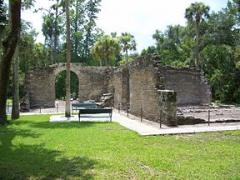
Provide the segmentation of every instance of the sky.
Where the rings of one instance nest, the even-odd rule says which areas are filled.
[[[166,30],[168,25],[178,25],[176,24],[185,25],[187,20],[184,17],[185,9],[192,3],[197,1],[195,0],[102,0],[101,5],[101,11],[98,16],[97,22],[97,26],[103,30],[106,34],[110,34],[112,32],[117,32],[119,35],[123,32],[127,32],[131,33],[135,37],[137,44],[137,51],[139,52],[143,49],[154,44],[154,39],[153,41],[152,36],[157,29],[162,31]],[[23,12],[22,16],[24,20],[31,22],[33,26],[39,34],[37,38],[37,42],[44,42],[44,38],[41,32],[42,22],[42,16],[43,12],[33,13],[29,10]],[[209,6],[211,11],[218,11],[227,6],[227,0],[199,0]],[[42,7],[47,9],[50,5],[49,0],[36,0],[35,7]]]

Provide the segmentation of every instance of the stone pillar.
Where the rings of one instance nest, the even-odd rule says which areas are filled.
[[[159,96],[159,100],[160,116],[161,122],[166,125],[171,126],[177,126],[178,124],[176,116],[177,105],[176,107],[177,98],[176,100],[177,95],[175,91],[171,90],[158,90]]]

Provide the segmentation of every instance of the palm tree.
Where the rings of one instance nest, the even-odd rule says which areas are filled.
[[[66,43],[67,43],[66,60],[66,98],[65,115],[66,117],[70,117],[71,116],[70,107],[70,89],[70,71],[71,53],[71,48],[70,31],[70,22],[69,5],[69,0],[65,0],[66,19],[66,30],[67,34],[66,39],[67,37]]]
[[[200,64],[200,30],[201,24],[206,20],[204,19],[209,17],[209,12],[210,8],[204,4],[200,2],[195,2],[197,3],[192,3],[189,8],[187,8],[185,13],[185,17],[188,21],[189,24],[194,27],[195,31],[196,41],[195,54],[194,52],[195,64],[196,68],[200,69],[199,68]]]
[[[126,63],[128,63],[128,51],[132,50],[136,50],[136,42],[134,38],[134,36],[129,33],[122,33],[122,35],[120,37],[120,43],[122,50],[125,54]]]
[[[116,39],[111,37],[112,36],[105,35],[98,39],[96,43],[94,45],[92,49],[92,53],[95,58],[100,61],[100,66],[105,65],[113,65],[115,62],[120,52],[120,48],[119,43]]]

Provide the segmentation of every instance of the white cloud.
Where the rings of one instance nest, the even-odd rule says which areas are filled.
[[[179,24],[184,25],[186,21],[184,17],[185,9],[193,2],[196,0],[123,0],[119,1],[115,0],[103,0],[102,4],[102,8],[98,20],[98,26],[103,29],[106,33],[115,32],[121,33],[122,32],[129,32],[134,35],[137,41],[139,51],[148,46],[153,44],[152,36],[156,29],[163,30],[169,25],[175,24]],[[216,11],[226,6],[227,0],[203,0],[203,2],[211,7]]]
[[[97,25],[107,33],[116,32],[120,33],[123,32],[129,32],[135,36],[138,46],[138,51],[140,51],[144,48],[148,46],[153,44],[152,36],[156,29],[165,30],[168,25],[180,24],[183,25],[185,24],[185,20],[184,16],[185,10],[191,3],[197,0],[102,0],[101,7],[101,11],[99,17],[97,21]],[[42,19],[42,13],[33,14],[29,11],[23,13],[23,18],[33,23],[33,26],[41,33]],[[226,6],[228,0],[203,0],[201,1],[210,6],[213,10],[217,11]],[[36,7],[44,7],[46,8],[50,6],[48,0],[37,1]],[[37,40],[43,42],[43,37],[41,34]]]

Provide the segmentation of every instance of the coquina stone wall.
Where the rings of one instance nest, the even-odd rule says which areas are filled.
[[[131,63],[127,66],[123,66],[114,71],[113,85],[115,90],[114,97],[114,105],[117,109],[121,103],[121,109],[126,109],[125,105],[129,105],[129,111],[133,114],[139,116],[141,115],[146,118],[155,121],[159,121],[160,117],[167,117],[162,121],[166,124],[174,124],[174,122],[168,122],[170,118],[168,117],[175,117],[176,109],[175,105],[194,105],[209,104],[211,101],[211,92],[206,80],[199,71],[197,71],[190,69],[176,69],[169,67],[162,67],[160,64],[160,60],[156,57],[143,57]],[[172,102],[172,98],[168,99],[170,103],[166,102],[162,102],[162,97],[171,97],[172,94],[176,94],[176,102]],[[166,112],[174,115],[170,116],[166,116]],[[159,116],[162,112],[163,116]],[[129,73],[126,73],[127,69]],[[165,90],[171,90],[169,91],[163,91]],[[170,106],[172,104],[172,109]]]
[[[209,104],[211,101],[211,92],[210,87],[207,82],[203,75],[198,71],[191,69],[176,69],[169,67],[160,67],[159,70],[162,80],[163,78],[165,89],[172,90],[176,91],[177,95],[177,105],[192,105]]]
[[[39,69],[31,71],[27,76],[26,84],[26,88],[29,96],[30,102],[30,107],[33,108],[42,106],[43,107],[55,107],[55,79],[58,74],[66,69],[65,64],[59,64],[50,67],[46,69]],[[113,90],[109,86],[109,82],[113,74],[113,69],[108,67],[86,67],[79,64],[71,64],[71,71],[77,75],[79,82],[79,100],[84,100],[93,99],[97,100],[105,93]]]
[[[114,74],[112,79],[112,83],[114,91],[114,107],[119,108],[126,110],[129,106],[129,98],[130,94],[129,89],[129,73],[128,66],[125,65],[120,68],[115,69]]]
[[[159,96],[157,92],[158,88],[159,80],[160,80],[157,73],[157,70],[151,62],[146,59],[138,59],[140,60],[134,62],[129,65],[129,78],[130,100],[130,112],[135,115],[140,116],[142,115],[145,118],[150,119],[156,121],[159,119]]]
[[[147,119],[158,122],[162,118],[162,120],[165,124],[174,125],[176,124],[175,118],[177,105],[194,105],[207,104],[211,102],[211,93],[210,88],[206,80],[199,71],[188,69],[176,69],[169,67],[162,67],[158,57],[148,57],[146,56],[126,65],[117,68],[107,67],[89,67],[81,66],[81,64],[71,64],[71,71],[75,73],[79,80],[79,100],[86,100],[90,99],[99,100],[104,93],[113,93],[114,99],[114,108],[120,108],[125,110],[129,109],[130,113],[138,116],[142,116]],[[26,76],[26,89],[29,96],[31,108],[42,106],[47,107],[53,107],[55,102],[55,79],[58,74],[66,69],[65,64],[58,64],[45,69],[40,69],[32,71]]]
[[[50,68],[42,70],[42,69],[35,70],[26,75],[26,81],[25,85],[26,93],[28,96],[30,104],[30,108],[37,108],[42,106],[49,107],[54,107],[55,105],[55,86],[54,69]]]

